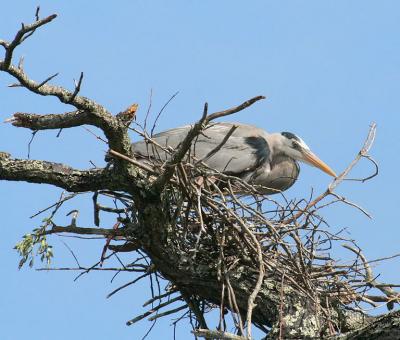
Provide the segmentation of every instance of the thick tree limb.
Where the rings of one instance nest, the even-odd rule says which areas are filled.
[[[5,121],[10,123],[16,127],[21,127],[30,129],[34,131],[40,130],[53,129],[69,128],[83,125],[87,124],[96,126],[97,124],[93,116],[89,112],[85,111],[74,111],[61,114],[47,114],[43,115],[19,112],[16,113],[10,118]]]
[[[0,151],[0,180],[21,181],[42,184],[50,184],[64,189],[71,192],[81,192],[105,189],[114,190],[126,190],[126,185],[118,180],[110,170],[104,169],[78,170],[62,164],[44,161],[30,160],[12,159],[9,154]]]
[[[400,311],[390,313],[386,314],[377,318],[372,322],[363,327],[343,335],[335,336],[328,339],[335,340],[359,340],[363,339],[374,340],[387,340],[400,339]]]

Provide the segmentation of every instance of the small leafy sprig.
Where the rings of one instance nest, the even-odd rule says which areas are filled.
[[[47,227],[52,224],[51,218],[47,218],[43,220],[43,224],[38,228],[33,229],[32,233],[25,234],[20,242],[19,241],[13,249],[16,249],[21,257],[19,264],[19,270],[29,259],[29,266],[32,267],[34,263],[34,258],[39,255],[42,262],[46,262],[46,265],[49,266],[53,257],[53,253],[52,246],[47,243],[47,238],[45,232]],[[35,247],[37,250],[35,254]]]

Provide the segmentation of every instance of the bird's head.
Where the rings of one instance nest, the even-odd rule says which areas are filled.
[[[328,174],[334,177],[338,177],[333,170],[313,153],[305,142],[301,138],[294,134],[289,132],[281,132],[278,136],[278,151],[296,160],[301,161],[318,168]]]

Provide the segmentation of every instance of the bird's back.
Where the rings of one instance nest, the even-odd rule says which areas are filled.
[[[299,167],[293,159],[282,155],[273,158],[267,141],[270,135],[266,131],[251,125],[236,123],[214,123],[207,127],[193,142],[190,150],[189,161],[203,160],[209,167],[224,173],[242,178],[252,184],[263,186],[260,191],[266,194],[275,193],[280,190],[287,190],[296,180],[299,173]],[[151,139],[157,144],[141,141],[132,144],[132,148],[135,154],[139,159],[163,162],[169,159],[172,153],[165,150],[175,151],[193,126],[187,125],[162,132],[155,135]],[[212,152],[220,147],[225,137],[234,125],[237,128],[217,152]]]
[[[193,141],[189,156],[198,160],[206,158],[206,162],[208,166],[219,171],[235,173],[258,165],[256,156],[265,160],[268,156],[268,151],[265,140],[263,136],[268,135],[265,131],[256,127],[249,125],[237,123],[216,123],[209,126]],[[156,134],[152,138],[156,144],[140,141],[131,145],[135,154],[145,158],[150,158],[154,160],[165,161],[169,159],[171,154],[164,149],[176,150],[184,139],[192,127],[191,125],[184,126],[172,129]],[[233,133],[218,152],[208,158],[207,155],[218,147],[233,126],[238,126]]]

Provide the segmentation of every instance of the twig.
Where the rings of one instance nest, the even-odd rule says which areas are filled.
[[[230,137],[238,127],[239,126],[233,125],[223,139],[219,145],[218,145],[206,155],[206,156],[199,160],[195,163],[195,165],[196,167],[199,163],[204,162],[210,158],[218,152],[226,143]]]
[[[171,178],[173,175],[176,166],[184,157],[190,148],[193,140],[199,135],[208,123],[215,119],[235,113],[245,109],[253,104],[258,101],[266,97],[259,96],[251,99],[243,103],[238,106],[224,111],[216,112],[212,114],[208,115],[208,103],[205,103],[202,116],[200,120],[195,124],[193,126],[184,139],[180,144],[180,147],[173,154],[168,162],[166,163],[165,170],[154,183],[153,187],[156,191],[160,191]]]
[[[58,233],[70,233],[82,235],[100,235],[106,237],[125,237],[125,227],[116,230],[112,229],[96,228],[85,228],[73,226],[67,226],[63,227],[61,226],[53,225],[51,229],[44,232],[43,235],[48,235]]]
[[[267,97],[261,96],[257,96],[255,97],[250,99],[235,107],[225,110],[217,112],[214,113],[209,115],[207,119],[207,123],[218,118],[225,117],[225,116],[233,114],[243,110],[258,101],[261,100],[265,99]]]
[[[187,294],[183,292],[181,292],[184,300],[187,304],[187,305],[194,314],[195,315],[199,325],[201,328],[208,329],[208,327],[203,314],[200,309],[198,303],[193,297],[187,296]]]
[[[179,93],[179,91],[178,91],[172,95],[169,99],[163,106],[157,115],[155,120],[153,124],[153,126],[151,130],[150,136],[153,136],[154,130],[156,126],[158,120],[164,110],[168,105]],[[149,108],[150,110],[150,105]]]
[[[181,295],[166,302],[160,304],[154,307],[150,310],[126,322],[127,325],[129,326],[141,320],[154,313],[160,309],[164,307],[182,299]]]
[[[400,301],[400,294],[395,291],[390,287],[383,286],[378,283],[374,278],[371,267],[369,266],[368,262],[362,252],[361,249],[356,249],[353,247],[347,244],[343,244],[342,246],[347,249],[358,255],[363,263],[365,271],[365,279],[366,283],[378,289],[382,292],[388,297],[393,298],[398,302]]]
[[[35,215],[30,216],[30,220],[31,219],[43,213],[56,206],[58,206],[63,203],[73,198],[79,194],[77,193],[73,193],[66,196],[57,202],[53,204],[48,207],[41,210],[34,214]]]
[[[30,155],[32,142],[33,142],[36,135],[38,131],[39,130],[36,130],[32,132],[31,138],[28,144],[28,150],[27,159],[30,159]]]
[[[160,300],[172,294],[173,294],[179,290],[172,290],[160,295],[156,296],[145,302],[142,306],[143,307],[145,307],[154,302],[158,300]]]
[[[284,287],[285,271],[282,275],[280,291],[280,297],[279,316],[279,340],[282,340],[283,331],[284,323],[284,316],[283,312],[284,300]]]
[[[261,288],[265,273],[264,263],[263,259],[263,255],[260,244],[256,237],[240,219],[236,219],[245,235],[246,234],[252,239],[253,243],[257,250],[256,254],[258,263],[259,264],[258,269],[258,276],[256,284],[253,290],[248,299],[248,304],[246,320],[247,328],[247,337],[251,340],[252,334],[251,330],[252,320],[252,314],[253,310],[256,305],[255,300]],[[236,202],[237,200],[235,195],[233,192],[230,182],[228,181],[229,190],[232,197]]]
[[[77,83],[74,79],[75,87],[74,92],[72,94],[69,100],[71,102],[73,102],[80,90],[84,75],[82,71],[79,78]]]
[[[142,163],[120,153],[114,150],[111,149],[107,152],[110,154],[126,161],[144,170],[145,170],[151,174],[157,174],[157,172],[148,166],[143,163]]]
[[[174,309],[161,313],[159,313],[153,316],[148,319],[149,321],[153,321],[157,319],[168,315],[173,314],[184,309],[188,308],[187,304],[183,305]]]
[[[142,279],[147,276],[151,274],[151,272],[147,272],[142,275],[136,278],[136,279],[129,282],[121,286],[114,290],[105,297],[108,298],[109,298],[118,292],[127,287],[133,284],[134,284]]]
[[[145,131],[147,131],[147,123],[150,112],[151,111],[152,103],[153,89],[150,89],[149,102],[148,106],[144,120],[144,124],[143,129]]]
[[[370,127],[368,135],[361,150],[359,152],[355,158],[345,170],[329,185],[327,190],[311,202],[301,211],[296,214],[292,217],[284,221],[283,220],[283,224],[289,224],[296,220],[300,217],[311,208],[313,207],[323,199],[332,193],[337,186],[346,178],[348,174],[354,167],[362,157],[366,157],[369,151],[373,144],[375,138],[376,132],[376,124],[372,123]]]
[[[37,89],[38,89],[47,83],[54,78],[58,76],[59,73],[55,73],[54,75],[50,76],[43,81],[37,85]]]

